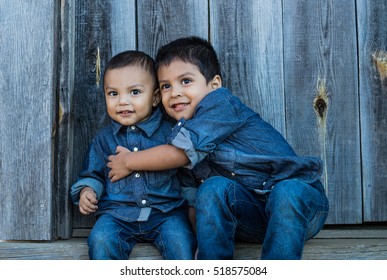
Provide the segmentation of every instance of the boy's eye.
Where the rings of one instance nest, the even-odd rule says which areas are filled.
[[[136,89],[132,90],[131,93],[133,95],[137,95],[141,93],[142,92]]]
[[[192,81],[189,79],[183,79],[182,82],[182,84],[188,84]]]
[[[168,84],[164,84],[160,85],[160,87],[161,90],[166,90],[170,88],[170,85]]]
[[[114,91],[111,91],[106,94],[109,96],[117,96],[118,94],[118,93]]]

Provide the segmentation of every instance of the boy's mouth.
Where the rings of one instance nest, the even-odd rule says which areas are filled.
[[[188,103],[175,103],[177,104],[173,104],[171,107],[175,110],[179,111],[184,109],[190,104]]]
[[[126,110],[120,110],[122,111],[118,111],[118,114],[122,116],[126,116],[130,115],[134,113],[134,111]]]

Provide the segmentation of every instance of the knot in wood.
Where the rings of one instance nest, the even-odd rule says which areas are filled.
[[[327,109],[327,104],[324,99],[318,98],[317,98],[314,103],[314,108],[318,114],[320,118],[323,118]]]

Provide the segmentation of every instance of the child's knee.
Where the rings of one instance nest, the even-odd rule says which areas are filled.
[[[198,190],[198,196],[213,195],[224,192],[224,190],[228,185],[230,181],[227,178],[219,176],[215,176],[209,178],[203,182],[200,186]]]
[[[92,230],[89,235],[88,238],[88,242],[89,246],[95,246],[99,247],[106,246],[109,244],[114,244],[118,242],[119,238],[110,231],[100,230]]]

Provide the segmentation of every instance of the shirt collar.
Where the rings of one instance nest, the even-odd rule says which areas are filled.
[[[158,106],[152,113],[150,117],[145,121],[134,125],[136,127],[140,129],[145,132],[148,137],[151,137],[152,135],[157,129],[160,125],[162,118],[162,113],[160,107]],[[126,128],[128,127],[124,126],[117,122],[113,120],[111,120],[111,124],[113,129],[113,134],[116,135],[122,128]]]

